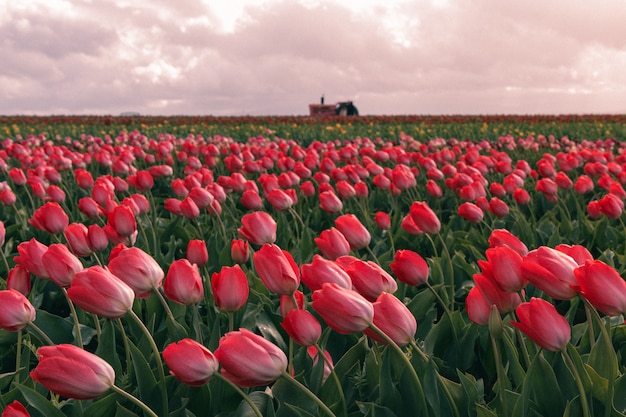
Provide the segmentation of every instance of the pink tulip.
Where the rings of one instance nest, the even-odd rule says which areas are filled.
[[[204,240],[193,239],[188,242],[186,253],[187,258],[190,262],[201,266],[205,265],[208,261],[209,257],[207,248]]]
[[[35,320],[36,312],[33,306],[23,294],[16,290],[12,289],[0,290],[0,328],[9,331],[17,331],[23,329],[31,322]]]
[[[281,325],[294,342],[301,346],[310,346],[316,344],[320,338],[322,330],[320,324],[314,316],[306,310],[298,309],[293,309],[287,313],[282,322]]]
[[[132,288],[136,297],[143,298],[149,296],[153,290],[159,288],[164,277],[164,272],[156,261],[148,254],[139,248],[135,247],[124,248],[117,253],[113,259],[110,259],[108,266],[109,270]]]
[[[399,346],[406,346],[412,341],[417,330],[417,323],[415,318],[407,306],[394,296],[388,293],[382,293],[373,304],[374,311],[373,324],[392,340]],[[367,336],[380,343],[386,344],[387,342],[379,335],[369,328],[363,331]]]
[[[611,316],[615,316],[626,313],[626,282],[614,268],[603,262],[598,260],[588,261],[583,265],[578,267],[574,271],[578,284],[573,288],[589,301],[592,305],[605,314]]]
[[[244,238],[256,245],[262,245],[268,243],[274,243],[276,239],[276,231],[277,225],[273,218],[266,212],[258,211],[244,215],[241,220],[242,226],[238,229],[238,233]]]
[[[394,261],[390,263],[390,267],[395,276],[402,282],[408,285],[415,286],[421,285],[427,282],[429,274],[429,268],[427,262],[418,253],[408,250],[397,250],[394,256]]]
[[[343,234],[350,245],[350,248],[355,250],[364,248],[370,244],[371,236],[369,232],[354,214],[345,214],[335,219],[335,227]]]
[[[333,283],[325,283],[320,290],[314,291],[312,295],[312,306],[318,314],[322,317],[329,327],[341,334],[350,334],[360,332],[366,329],[369,325],[373,323],[374,311],[373,305],[357,292],[352,290],[341,287]]]
[[[308,287],[312,291],[320,289],[325,282],[334,283],[345,288],[352,289],[352,283],[349,275],[343,268],[333,261],[324,258],[317,254],[315,254],[311,263],[309,264],[303,264],[301,267],[301,279],[304,285]]]
[[[232,267],[223,266],[220,272],[213,273],[211,280],[211,284],[215,305],[220,309],[224,311],[231,312],[237,311],[243,307],[246,303],[248,298],[249,292],[248,280],[245,274],[238,265]]]
[[[286,251],[280,249],[277,245],[269,244],[264,244],[260,250],[254,253],[253,260],[257,274],[268,290],[278,294],[291,294],[298,288],[300,281],[300,274],[299,269],[292,256]]]
[[[29,222],[32,226],[39,230],[47,232],[51,234],[56,234],[63,233],[67,226],[68,226],[69,220],[67,215],[59,204],[55,202],[48,202],[36,210]]]
[[[185,338],[177,342],[169,344],[163,351],[162,355],[166,364],[170,370],[170,373],[180,381],[191,386],[200,386],[206,384],[218,370],[219,364],[213,353],[199,343],[189,338]]]
[[[113,368],[103,359],[76,346],[67,344],[40,347],[37,351],[39,362],[35,369],[30,374],[31,378],[49,390],[61,396],[81,400],[96,398],[106,393],[113,385],[115,381],[115,374]]]
[[[83,270],[83,266],[80,260],[74,255],[70,251],[66,245],[56,243],[49,246],[47,250],[42,256],[42,261],[47,272],[50,280],[60,287],[64,288],[69,286],[76,273],[77,273]]]
[[[262,337],[243,328],[238,331],[229,332],[220,339],[218,348],[214,351],[215,357],[219,360],[222,375],[238,386],[249,387],[267,385],[278,379],[287,368],[288,362],[286,355],[278,347]]]
[[[164,293],[167,298],[181,305],[191,305],[199,303],[204,297],[204,291],[202,281],[197,264],[192,264],[186,259],[180,259],[175,261],[170,265],[167,275],[163,284]]]
[[[249,246],[247,241],[240,239],[233,239],[231,242],[231,258],[235,263],[240,264],[244,264],[248,261],[249,257]]]
[[[424,202],[414,202],[410,208],[410,215],[413,221],[422,232],[429,234],[435,234],[439,232],[441,227],[440,220],[431,208]]]
[[[346,237],[336,228],[332,227],[329,229],[325,230],[320,233],[319,237],[313,239],[322,254],[326,259],[334,260],[342,256],[348,255],[350,252],[350,245]]]
[[[565,318],[558,313],[553,305],[545,300],[533,297],[529,302],[523,303],[518,306],[515,311],[519,321],[511,321],[511,324],[523,332],[538,345],[546,350],[553,351],[565,350],[571,338],[571,329],[569,324]]]
[[[113,319],[123,317],[132,307],[134,299],[134,293],[132,289],[120,279],[104,268],[97,266],[93,266],[76,273],[67,292],[70,299],[78,306],[84,310],[104,317]]]

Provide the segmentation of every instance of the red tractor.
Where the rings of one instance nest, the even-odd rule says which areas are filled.
[[[322,96],[319,104],[310,104],[309,106],[310,116],[314,117],[331,116],[359,116],[358,109],[354,105],[352,101],[339,102],[334,104],[324,104],[324,96]]]

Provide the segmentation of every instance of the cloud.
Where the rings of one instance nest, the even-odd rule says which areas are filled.
[[[209,5],[193,0],[169,1],[56,1],[24,7],[6,2],[4,17],[0,17],[0,114],[115,114],[130,110],[148,114],[204,114],[225,115],[307,114],[307,106],[325,93],[327,101],[354,100],[362,114],[541,113],[626,112],[623,96],[626,91],[626,47],[621,24],[626,16],[625,4],[604,0],[599,3],[531,0],[522,4],[485,0],[474,2],[427,0],[384,2],[355,10],[331,0],[302,2],[284,1],[242,3],[238,20],[226,22]]]

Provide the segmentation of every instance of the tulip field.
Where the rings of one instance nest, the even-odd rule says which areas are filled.
[[[0,408],[3,417],[109,417],[300,416],[373,417],[440,416],[463,417],[517,416],[626,417],[626,228],[623,215],[626,196],[626,115],[573,115],[569,116],[444,116],[282,117],[0,116]]]

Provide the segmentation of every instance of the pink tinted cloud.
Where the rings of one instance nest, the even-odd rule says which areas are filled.
[[[44,8],[10,8],[7,18],[0,17],[0,61],[0,114],[100,113],[111,114],[132,110],[147,114],[306,114],[308,105],[325,92],[328,101],[354,99],[362,114],[591,113],[625,112],[626,54],[622,26],[626,13],[622,2],[602,1],[594,3],[564,1],[501,2],[496,0],[431,2],[416,1],[397,4],[395,13],[406,18],[395,28],[383,19],[392,10],[381,7],[356,13],[339,4],[327,1],[311,7],[287,0],[246,7],[247,16],[230,32],[224,32],[216,15],[197,1],[132,2],[125,6],[110,2],[87,2],[72,0],[72,12],[52,13]]]

